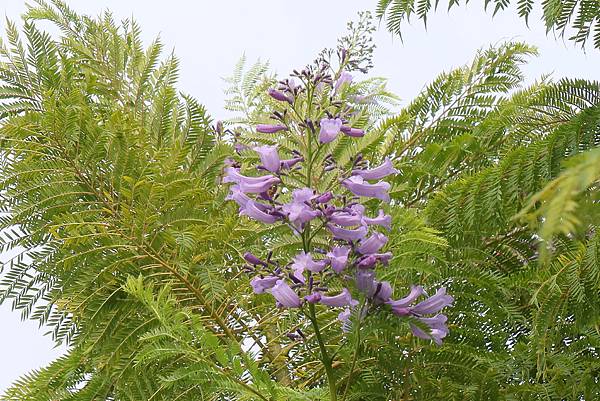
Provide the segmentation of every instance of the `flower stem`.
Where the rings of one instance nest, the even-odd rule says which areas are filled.
[[[321,357],[321,361],[324,367],[326,373],[330,396],[330,401],[337,401],[337,387],[332,365],[332,360],[328,355],[320,330],[316,316],[315,305],[310,302],[308,306],[309,311],[308,316],[312,324],[319,347]],[[312,177],[313,151],[312,145],[313,137],[312,132],[309,132],[307,139],[307,164],[306,184],[310,189],[312,182]],[[312,238],[311,233],[311,225],[309,221],[302,235],[304,252],[309,252]],[[312,110],[313,91],[309,91],[308,96],[308,115],[311,116]]]
[[[328,354],[326,349],[325,344],[322,338],[319,327],[316,317],[315,308],[314,304],[309,304],[309,318],[311,321],[319,347],[321,355],[321,360],[325,369],[326,374],[330,393],[330,401],[337,401],[337,388],[332,366],[332,361]]]

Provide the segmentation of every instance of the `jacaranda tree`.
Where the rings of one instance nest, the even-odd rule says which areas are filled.
[[[243,59],[228,80],[226,108],[236,115],[228,121],[213,120],[198,101],[175,90],[178,67],[175,56],[162,58],[159,40],[144,50],[138,25],[129,19],[117,24],[108,12],[96,18],[76,14],[64,2],[39,0],[24,15],[22,33],[10,21],[0,51],[1,236],[2,268],[0,299],[51,330],[54,341],[68,345],[68,352],[45,368],[20,378],[4,395],[2,400],[137,400],[594,400],[600,398],[600,243],[596,233],[600,171],[600,84],[582,80],[541,81],[524,88],[521,67],[537,50],[522,43],[507,43],[478,52],[471,63],[439,76],[414,100],[403,108],[381,78],[361,78],[372,66],[371,17],[364,12],[334,48],[324,49],[312,63],[277,79],[262,62],[247,68]],[[40,28],[50,23],[61,31],[55,38]]]

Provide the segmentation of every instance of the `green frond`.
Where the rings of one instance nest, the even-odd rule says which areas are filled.
[[[518,15],[529,25],[531,14],[539,14],[547,32],[556,32],[560,38],[567,35],[568,39],[584,47],[590,40],[594,48],[600,48],[599,21],[600,7],[595,0],[546,0],[538,3],[531,0],[483,0],[484,9],[489,10],[494,16],[500,11],[504,11],[512,4],[516,7]],[[426,25],[429,14],[438,8],[439,2],[437,1],[432,5],[431,0],[379,0],[376,9],[376,18],[385,19],[386,26],[389,31],[401,37],[404,24],[410,22],[410,17],[415,16]],[[448,0],[447,10],[463,5],[468,5],[468,0],[464,2],[459,0]]]

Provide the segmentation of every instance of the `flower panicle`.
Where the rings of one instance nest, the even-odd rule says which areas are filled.
[[[337,98],[351,91],[352,77],[347,71],[340,73],[335,81],[326,73],[326,69],[306,70],[294,73],[303,83],[297,84],[292,80],[280,81],[279,87],[269,89],[268,93],[284,110],[273,111],[272,117],[278,120],[278,124],[257,124],[256,131],[260,133],[275,134],[267,139],[271,144],[244,145],[246,149],[252,149],[260,161],[255,170],[267,173],[262,175],[242,174],[240,164],[230,159],[222,182],[231,185],[227,199],[237,203],[241,215],[264,224],[283,224],[303,240],[303,248],[285,262],[271,260],[271,254],[264,260],[247,251],[243,257],[247,263],[246,270],[255,274],[250,283],[254,294],[270,294],[280,308],[303,308],[305,304],[341,309],[338,316],[345,330],[352,325],[352,315],[362,319],[374,308],[388,309],[396,316],[409,319],[410,330],[416,336],[439,344],[448,333],[446,316],[438,312],[452,304],[453,299],[441,287],[435,295],[428,297],[422,287],[415,285],[404,299],[392,300],[393,288],[389,282],[376,280],[377,268],[385,268],[393,261],[393,253],[385,250],[389,238],[380,230],[392,230],[392,217],[379,208],[377,215],[369,214],[363,200],[375,200],[391,203],[390,190],[392,185],[383,179],[398,173],[391,158],[387,158],[374,167],[360,154],[353,156],[351,173],[344,173],[334,187],[321,192],[311,187],[317,183],[310,175],[311,169],[320,168],[323,174],[340,174],[332,153],[324,153],[321,166],[314,166],[315,156],[308,148],[289,149],[289,143],[311,144],[313,152],[328,151],[342,133],[349,140],[355,140],[366,135],[364,129],[351,126],[353,108]],[[330,108],[322,106],[320,118],[301,116],[303,96],[324,91],[329,86]],[[321,229],[329,243],[327,249],[311,247],[311,239]],[[296,135],[293,142],[281,140]],[[337,108],[338,114],[329,114],[333,108]],[[313,85],[312,90],[306,90],[306,85]],[[359,298],[363,303],[358,313]],[[415,302],[422,297],[427,297],[419,303]]]

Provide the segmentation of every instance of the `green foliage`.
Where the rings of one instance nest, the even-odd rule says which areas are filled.
[[[545,0],[537,7],[541,6],[541,18],[548,32],[555,32],[561,37],[567,35],[568,39],[584,47],[590,39],[593,43],[594,48],[600,49],[600,4],[594,0]],[[377,5],[376,16],[385,20],[387,28],[390,32],[401,35],[403,23],[409,21],[413,16],[423,21],[426,27],[428,15],[438,7],[440,1],[422,0],[379,0]],[[530,15],[535,12],[533,0],[518,0],[513,3],[517,9],[519,15],[528,25]],[[484,9],[493,8],[493,15],[508,8],[511,4],[511,0],[484,0]],[[463,3],[459,0],[448,0],[448,11],[456,6],[467,5],[468,0]]]
[[[143,48],[139,28],[132,20],[116,24],[108,13],[96,18],[79,16],[58,0],[50,4],[40,1],[26,13],[22,34],[10,22],[0,52],[0,182],[0,250],[3,254],[0,300],[47,327],[56,341],[68,344],[68,353],[48,366],[21,377],[1,398],[7,400],[319,400],[328,397],[322,365],[313,351],[318,345],[307,321],[294,311],[274,308],[268,296],[254,296],[240,264],[243,251],[268,248],[284,258],[296,249],[301,238],[264,228],[237,214],[219,184],[224,159],[233,153],[232,139],[247,145],[273,142],[272,138],[253,132],[253,124],[267,122],[274,103],[264,91],[276,81],[262,62],[246,71],[242,60],[230,80],[228,108],[238,114],[224,133],[211,127],[212,120],[198,100],[176,93],[177,59],[162,56],[159,40]],[[382,79],[356,80],[342,94],[356,111],[352,124],[369,131],[363,139],[339,141],[326,150],[340,164],[349,168],[357,151],[375,161],[390,157],[400,172],[393,184],[391,205],[387,207],[395,225],[388,246],[395,255],[384,275],[402,295],[411,283],[426,285],[428,290],[445,284],[456,299],[448,314],[451,333],[439,348],[408,335],[407,325],[387,312],[369,315],[363,325],[343,334],[331,310],[320,316],[335,322],[322,329],[343,400],[592,400],[600,398],[600,310],[600,246],[597,234],[600,126],[600,84],[581,80],[542,80],[524,89],[521,67],[536,50],[518,42],[479,51],[472,63],[440,75],[415,100],[401,109]],[[367,49],[370,42],[351,32],[344,43]],[[40,20],[59,27],[58,40],[40,30]],[[257,161],[254,152],[241,151],[242,164]],[[306,335],[301,342],[286,336],[298,328]],[[291,141],[279,145],[288,152],[302,145]],[[388,7],[412,7],[410,2],[386,2]],[[427,15],[428,3],[420,3],[419,15]],[[324,190],[331,182],[321,179],[315,186]],[[369,32],[366,24],[352,27]]]
[[[3,301],[12,300],[13,307],[50,328],[56,341],[70,345],[68,356],[39,372],[28,376],[7,392],[6,399],[150,399],[135,394],[156,394],[155,398],[173,399],[172,394],[162,395],[161,369],[140,356],[139,343],[165,326],[148,300],[131,290],[130,277],[138,277],[172,308],[172,302],[196,315],[193,320],[180,322],[232,347],[243,340],[238,331],[252,315],[239,316],[233,296],[239,287],[233,280],[239,273],[234,263],[242,249],[259,238],[250,224],[242,227],[229,205],[224,205],[217,177],[231,148],[212,130],[205,108],[192,98],[178,95],[174,88],[179,63],[172,56],[160,62],[161,45],[157,40],[144,51],[138,26],[130,20],[116,26],[109,13],[97,19],[77,16],[58,0],[51,5],[41,1],[26,14],[23,40],[9,24],[9,47],[2,48],[0,69],[12,94],[5,104],[0,137],[2,145],[2,251],[11,256],[2,266],[4,272],[0,295]],[[258,392],[259,380],[246,372],[253,360],[245,356],[242,362],[245,371],[223,373],[208,365],[200,375],[218,385],[217,376],[230,391]],[[35,28],[38,20],[47,20],[63,29],[60,42]],[[217,352],[204,355],[209,360],[217,361]]]

